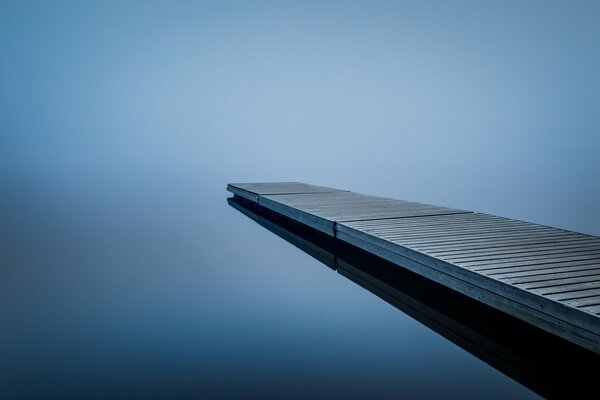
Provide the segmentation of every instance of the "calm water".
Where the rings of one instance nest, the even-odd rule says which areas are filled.
[[[1,354],[0,394],[2,398],[105,397],[259,398],[376,397],[533,398],[535,394],[480,360],[231,208],[226,201],[225,182],[217,184],[174,179],[166,181],[63,181],[44,184],[32,178],[14,182],[2,205],[4,225],[2,241],[4,265],[0,272]]]
[[[373,194],[484,212],[600,235],[600,162],[600,112],[600,2],[505,1],[501,2],[279,1],[120,1],[54,2],[2,0],[0,8],[0,398],[316,398],[323,397],[362,398],[529,398],[536,394],[229,207],[224,199],[226,182],[298,180]]]

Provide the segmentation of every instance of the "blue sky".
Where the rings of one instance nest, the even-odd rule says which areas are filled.
[[[190,185],[205,185],[210,196],[224,196],[222,189],[227,181],[299,180],[419,201],[489,212],[600,235],[600,163],[598,159],[600,118],[600,4],[596,2],[217,2],[3,2],[0,6],[0,166],[3,178],[17,190],[24,185],[42,191],[88,182],[145,181],[180,179]]]

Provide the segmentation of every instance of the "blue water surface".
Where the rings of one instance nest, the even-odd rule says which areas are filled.
[[[260,226],[227,205],[223,186],[208,192],[197,182],[182,181],[106,184],[95,181],[57,187],[51,192],[22,187],[25,197],[10,198],[11,216],[16,222],[10,236],[4,239],[5,266],[1,278],[2,350],[0,388],[4,398],[104,398],[108,397],[259,398],[305,398],[344,397],[348,398],[451,397],[534,398],[532,392]]]

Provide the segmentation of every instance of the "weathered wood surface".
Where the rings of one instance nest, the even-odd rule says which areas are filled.
[[[328,188],[291,182],[287,183],[229,184],[227,190],[265,207],[402,266],[507,313],[594,351],[600,354],[600,238],[550,227],[479,213],[360,194]]]

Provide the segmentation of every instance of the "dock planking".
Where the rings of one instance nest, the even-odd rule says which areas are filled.
[[[540,328],[600,354],[600,238],[583,234],[497,216],[456,209],[362,194],[336,189],[294,182],[262,183],[228,184],[227,190],[268,209],[382,258]]]
[[[238,196],[227,199],[227,203],[262,226],[322,263],[380,298],[485,362],[546,398],[597,398],[596,370],[588,366],[598,364],[600,356],[572,343],[470,298],[410,271],[313,229]]]

